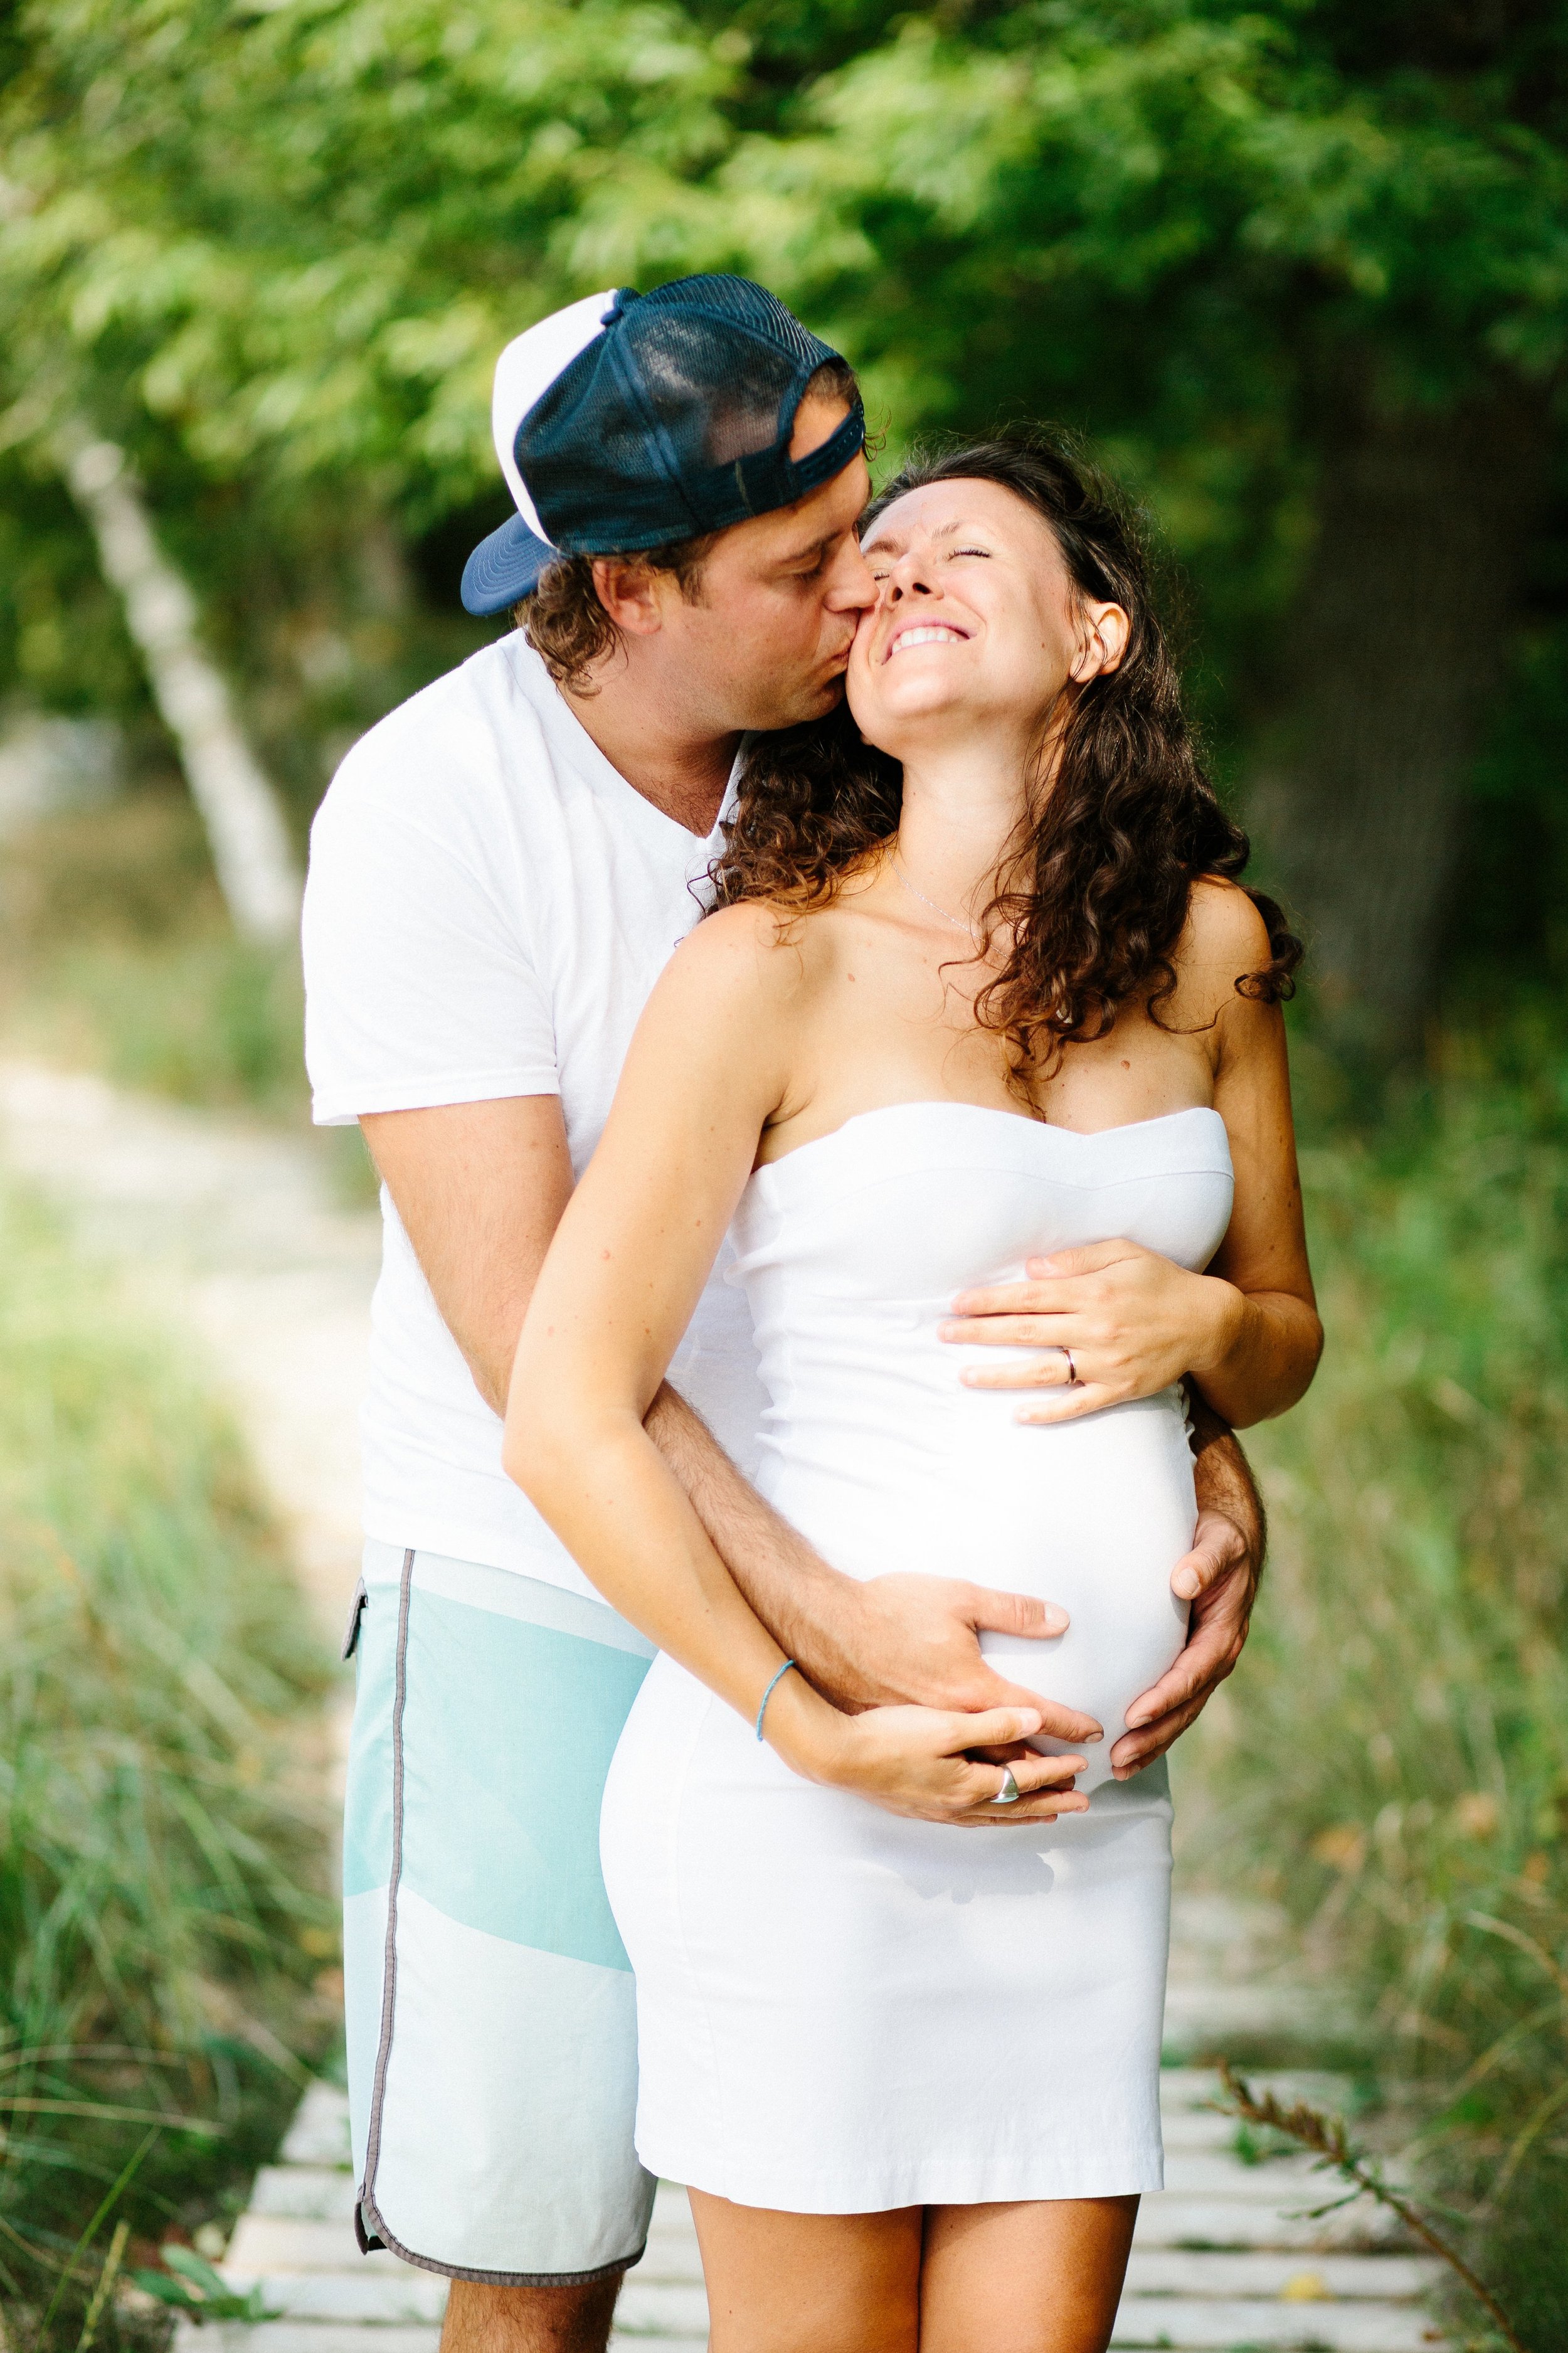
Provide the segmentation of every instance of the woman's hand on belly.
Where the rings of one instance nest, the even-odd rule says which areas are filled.
[[[982,1653],[983,1633],[1003,1634],[1042,1644],[1063,1635],[1069,1622],[1064,1609],[1034,1596],[921,1572],[894,1570],[863,1579],[837,1579],[834,1675],[827,1683],[814,1662],[807,1662],[812,1681],[846,1712],[907,1704],[924,1710],[972,1712],[1005,1706],[1038,1708],[1044,1732],[1070,1743],[1099,1742],[1104,1729],[1092,1716],[1047,1698],[997,1672]]]
[[[1041,1756],[1025,1745],[1042,1731],[1038,1709],[998,1708],[979,1714],[905,1706],[873,1707],[851,1717],[837,1715],[801,1681],[792,1677],[784,1682],[765,1718],[767,1741],[794,1771],[912,1819],[973,1827],[1054,1818],[1061,1812],[1084,1810],[1089,1801],[1071,1786],[1087,1763],[1081,1756]],[[1007,1785],[1005,1765],[1021,1795],[1016,1802],[996,1803]]]
[[[1052,1423],[1156,1394],[1224,1356],[1247,1303],[1230,1282],[1189,1271],[1131,1240],[1116,1240],[1028,1262],[1027,1280],[960,1293],[939,1336],[947,1343],[1013,1352],[995,1366],[966,1366],[959,1377],[966,1386],[1003,1390],[1042,1390],[1051,1393],[1017,1410],[1020,1422]]]

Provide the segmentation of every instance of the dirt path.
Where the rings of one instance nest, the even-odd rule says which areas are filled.
[[[86,1251],[115,1266],[151,1314],[191,1334],[232,1401],[265,1485],[290,1538],[300,1581],[324,1632],[338,1637],[358,1572],[360,1506],[357,1413],[365,1374],[369,1302],[379,1261],[379,1220],[373,1208],[345,1208],[334,1197],[330,1161],[306,1136],[295,1137],[243,1119],[195,1112],[113,1089],[97,1078],[0,1060],[0,1156],[58,1208]]]

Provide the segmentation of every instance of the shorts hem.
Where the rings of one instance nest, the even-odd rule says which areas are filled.
[[[363,2196],[359,2208],[380,2244],[403,2261],[426,2271],[452,2279],[500,2286],[565,2286],[590,2284],[622,2274],[640,2262],[647,2249],[647,2239],[630,2254],[595,2266],[581,2270],[529,2272],[472,2267],[420,2254],[405,2244],[393,2233],[373,2200]]]

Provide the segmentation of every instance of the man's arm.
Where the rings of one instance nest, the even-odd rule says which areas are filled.
[[[359,1121],[370,1153],[390,1194],[434,1298],[485,1402],[502,1418],[519,1335],[537,1275],[575,1182],[558,1096],[540,1095],[366,1115]]]
[[[1218,1685],[1233,1671],[1245,1643],[1268,1542],[1264,1505],[1244,1453],[1233,1432],[1189,1386],[1198,1515],[1193,1548],[1172,1571],[1173,1590],[1192,1604],[1187,1644],[1168,1673],[1127,1709],[1129,1730],[1110,1751],[1116,1778],[1125,1779],[1164,1752],[1196,1718]]]
[[[645,1420],[745,1600],[825,1696],[848,1710],[897,1701],[973,1713],[1000,1705],[1028,1706],[1043,1717],[1045,1731],[1075,1744],[1101,1736],[1092,1720],[998,1676],[980,1655],[978,1629],[1043,1637],[1062,1630],[1066,1614],[1046,1603],[957,1580],[895,1573],[863,1584],[835,1570],[752,1489],[693,1410],[665,1383]],[[503,1416],[522,1320],[547,1249],[574,1186],[559,1098],[549,1094],[363,1116],[360,1124],[439,1309],[488,1404]]]

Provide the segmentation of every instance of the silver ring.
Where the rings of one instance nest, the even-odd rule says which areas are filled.
[[[1002,1769],[1004,1778],[1002,1788],[991,1801],[997,1804],[1011,1804],[1019,1800],[1022,1794],[1010,1766],[1003,1765]]]
[[[1068,1366],[1068,1386],[1079,1386],[1079,1377],[1070,1348],[1062,1347],[1061,1351]]]

